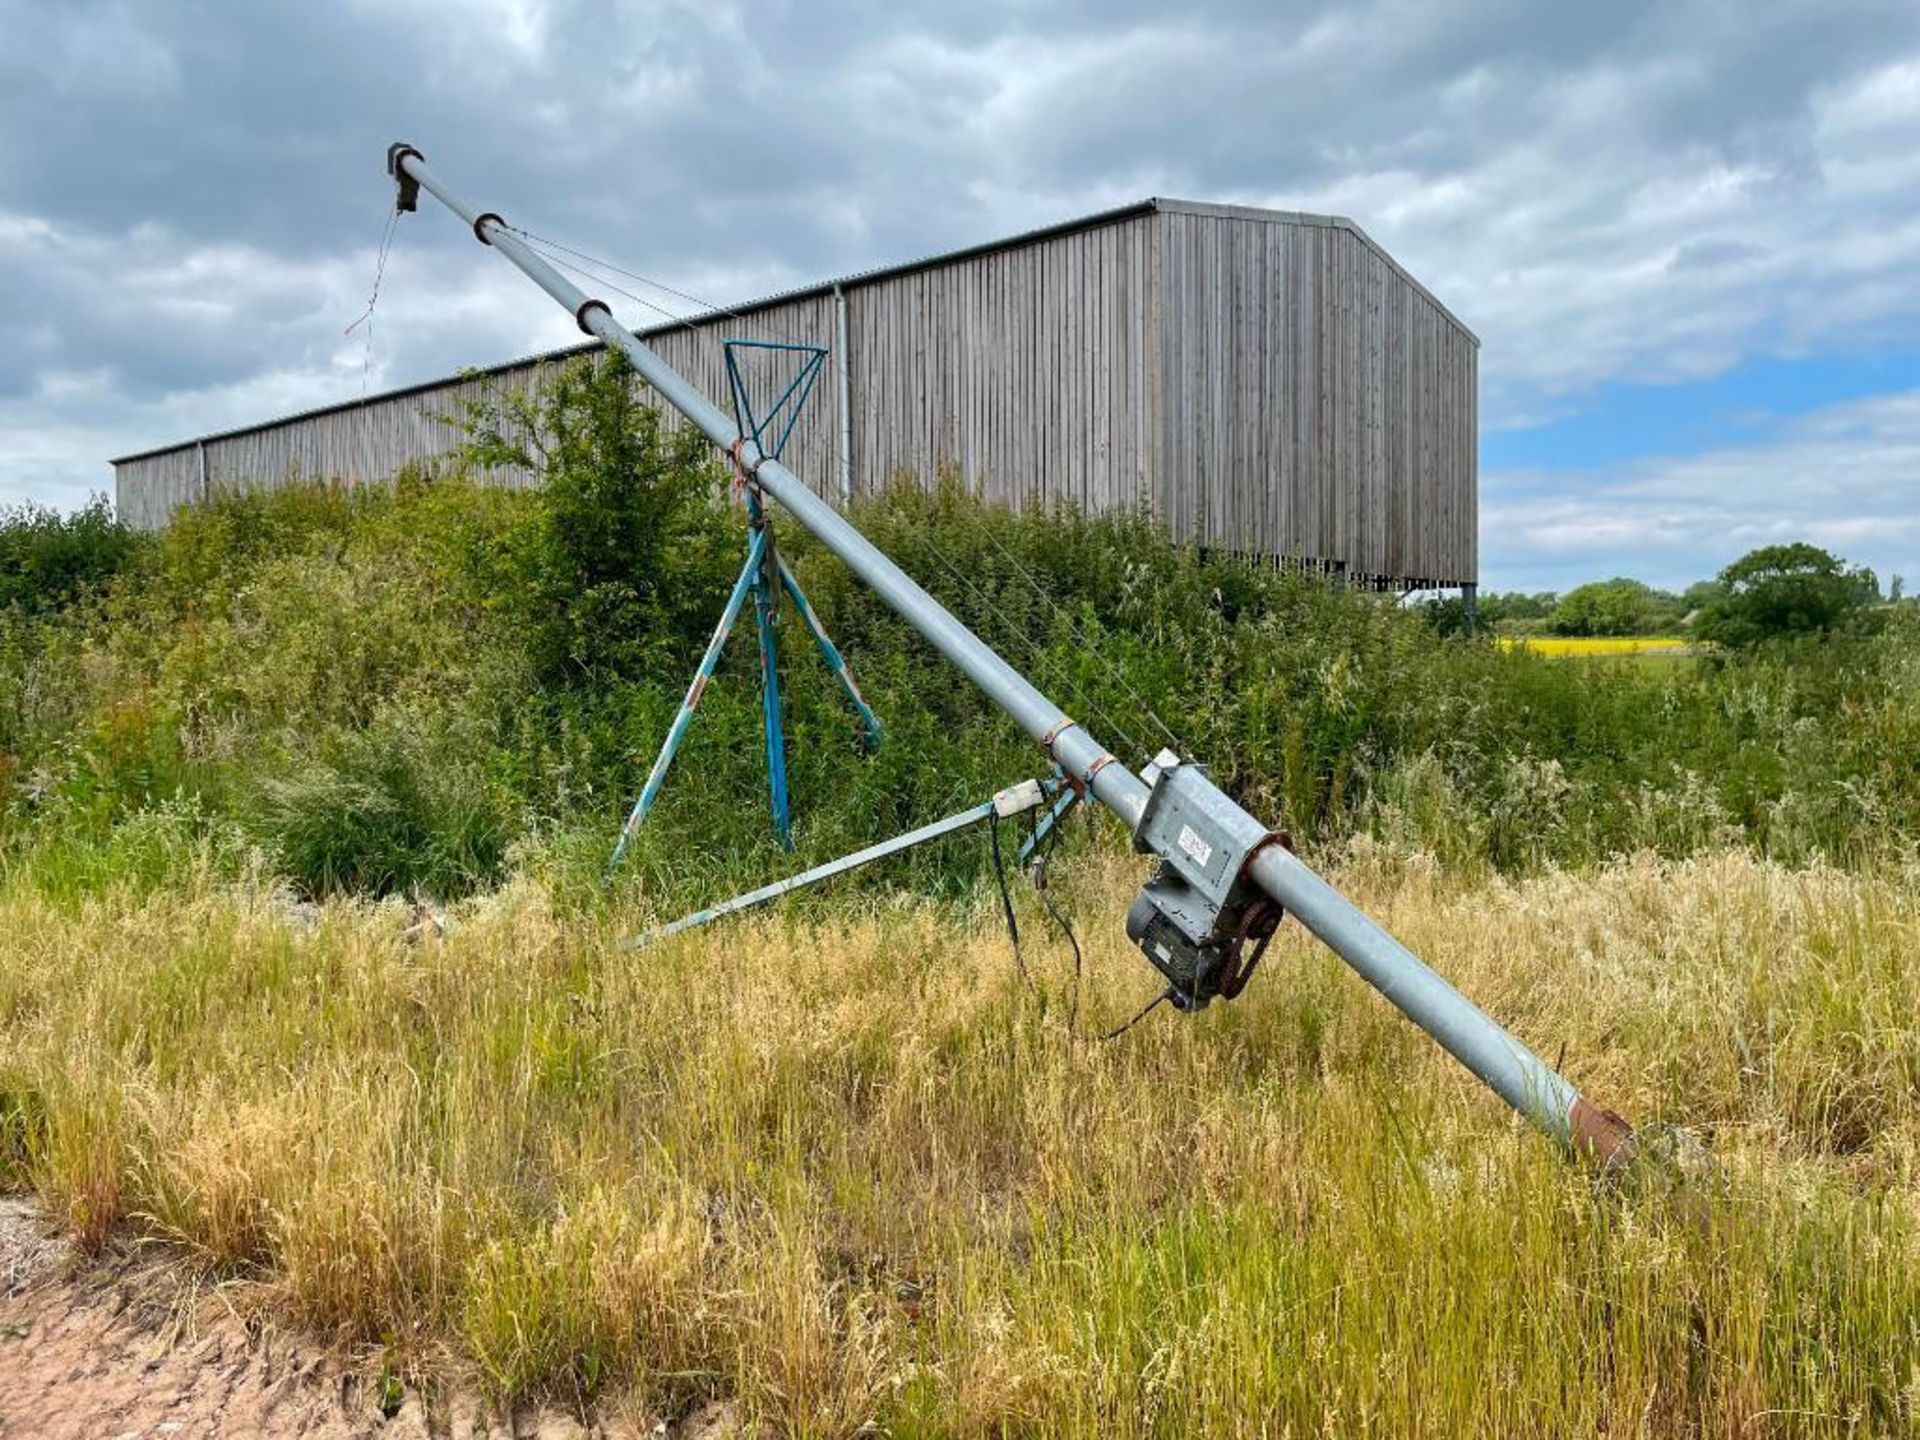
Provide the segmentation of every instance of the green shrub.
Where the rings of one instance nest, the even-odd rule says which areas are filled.
[[[453,898],[497,880],[513,833],[508,810],[453,737],[424,727],[416,718],[396,711],[371,728],[342,735],[330,756],[293,762],[285,774],[262,780],[251,803],[250,826],[301,892],[311,897],[347,891],[379,895],[406,891]]]
[[[128,564],[141,547],[141,537],[118,523],[105,496],[97,496],[71,515],[31,504],[0,509],[0,610],[16,607],[32,614],[44,614],[66,608],[84,598],[100,593]]]
[[[611,351],[559,365],[534,394],[514,390],[469,405],[462,462],[479,470],[508,465],[534,471],[544,477],[536,518],[525,547],[522,598],[528,645],[541,678],[552,685],[598,685],[652,676],[662,664],[688,662],[710,634],[713,590],[730,582],[740,562],[736,530],[717,501],[721,473],[706,439],[688,424],[669,429],[660,411],[645,401],[626,357]]]
[[[101,603],[45,613],[0,611],[0,849],[100,845],[151,809],[192,801],[212,820],[241,823],[302,891],[459,891],[492,882],[512,851],[586,897],[660,743],[738,566],[745,538],[705,462],[631,399],[631,378],[607,367],[570,371],[573,399],[523,418],[563,430],[565,476],[541,491],[510,491],[416,470],[391,487],[290,486],[194,509],[136,553]],[[1390,600],[1172,544],[1145,515],[1018,514],[980,505],[952,478],[928,488],[903,483],[858,505],[852,518],[887,553],[1125,761],[1138,766],[1165,744],[1206,762],[1224,785],[1311,849],[1369,831],[1467,868],[1585,864],[1644,847],[1675,856],[1738,838],[1781,860],[1848,859],[1920,839],[1920,614],[1895,606],[1879,624],[1839,627],[1816,646],[1760,647],[1662,666],[1559,661],[1436,628]],[[622,880],[662,907],[710,897],[945,815],[1047,765],[1041,751],[820,545],[775,512],[778,540],[888,730],[878,755],[862,754],[857,723],[801,625],[782,620],[781,665],[797,855],[783,856],[771,839],[752,622],[738,627]],[[965,836],[892,862],[854,883],[963,888],[983,871],[985,844]],[[75,863],[71,873],[109,883],[112,868]]]
[[[1577,637],[1654,634],[1678,628],[1686,612],[1679,597],[1629,578],[1619,577],[1577,586],[1558,599],[1547,619],[1547,627],[1552,634]]]

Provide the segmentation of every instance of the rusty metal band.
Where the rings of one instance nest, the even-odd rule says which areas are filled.
[[[1272,847],[1276,847],[1292,852],[1293,842],[1290,832],[1276,829],[1269,832],[1249,849],[1241,864],[1239,878],[1243,880],[1251,881],[1251,871],[1256,860],[1264,851]]]
[[[764,457],[757,457],[750,464],[746,459],[744,453],[747,437],[743,435],[736,439],[729,448],[729,454],[742,481],[750,481],[756,476]]]
[[[1041,737],[1042,748],[1051,756],[1052,748],[1056,740],[1068,730],[1075,727],[1077,722],[1063,714],[1058,721]]]
[[[1624,1159],[1630,1152],[1634,1129],[1624,1117],[1583,1097],[1574,1100],[1568,1115],[1569,1138],[1575,1151],[1606,1167]]]

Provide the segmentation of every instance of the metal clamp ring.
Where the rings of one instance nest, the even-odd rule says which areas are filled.
[[[582,332],[590,335],[594,333],[587,324],[587,314],[596,309],[612,319],[612,312],[605,302],[596,298],[590,298],[582,302],[575,313],[576,323]]]
[[[491,246],[492,242],[485,233],[484,227],[488,222],[492,222],[504,229],[509,228],[501,215],[495,212],[488,211],[477,216],[473,224],[473,231],[477,239],[482,243]]]
[[[1243,858],[1238,874],[1238,878],[1245,879],[1250,876],[1253,866],[1260,855],[1270,847],[1277,847],[1292,853],[1293,847],[1293,838],[1289,831],[1276,829],[1268,832],[1251,847]]]

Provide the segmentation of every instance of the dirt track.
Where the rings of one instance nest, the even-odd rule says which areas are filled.
[[[183,1286],[163,1265],[126,1254],[90,1266],[54,1238],[27,1204],[0,1195],[0,1440],[187,1440],[191,1437],[298,1437],[302,1440],[492,1440],[496,1437],[664,1436],[717,1437],[733,1432],[724,1413],[698,1416],[683,1427],[596,1423],[590,1429],[551,1411],[492,1416],[472,1397],[456,1395],[430,1407],[408,1393],[391,1419],[381,1414],[375,1384],[318,1347],[281,1335],[255,1339],[217,1295]]]

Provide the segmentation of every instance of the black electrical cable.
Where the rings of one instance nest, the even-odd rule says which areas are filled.
[[[999,830],[999,816],[997,811],[990,816],[990,839],[994,870],[1017,969],[1026,988],[1037,996],[1038,991],[1025,960],[1010,894]],[[1069,1038],[1078,1039],[1077,1018],[1083,965],[1080,947],[1069,924],[1042,887],[1036,886],[1046,910],[1068,939],[1074,955],[1074,981],[1070,1002],[1069,1018],[1065,1028]],[[1052,845],[1041,864],[1051,859]],[[1057,845],[1057,825],[1052,842]]]
[[[1172,988],[1168,988],[1145,1006],[1127,1021],[1107,1032],[1101,1038],[1103,1042],[1111,1042],[1118,1039],[1137,1025],[1159,1006],[1173,998],[1174,992]]]
[[[989,832],[991,852],[998,891],[1018,973],[1029,992],[1038,993],[1025,959],[1007,877],[1003,850],[999,832],[1000,815],[996,812],[990,816]],[[1079,1000],[1084,969],[1083,953],[1070,923],[1044,888],[1038,888],[1043,905],[1070,945],[1074,958],[1074,977],[1068,1021],[1064,1028],[1070,1039],[1083,1040],[1077,1025]],[[1161,1004],[1173,998],[1175,992],[1169,987],[1126,1021],[1098,1037],[1104,1043],[1116,1040],[1140,1023]],[[1059,842],[1059,825],[1057,821],[1048,838],[1046,855],[1042,857],[1042,865],[1049,863]]]
[[[1037,884],[1036,889],[1044,907],[1071,947],[1074,967],[1067,1025],[1069,1033],[1078,1034],[1077,1023],[1084,966],[1082,952],[1076,936],[1066,917],[1054,902],[1046,886]],[[1039,863],[1043,871],[1050,868],[1053,855],[1058,845],[1064,818],[1056,818],[1048,833],[1046,851],[1040,858]]]
[[[1017,922],[1008,884],[999,830],[1000,816],[996,809],[990,813],[989,833],[992,859],[1005,921],[1009,935],[1017,970],[1024,984],[1030,992],[1035,988],[1027,968],[1021,945]]]

